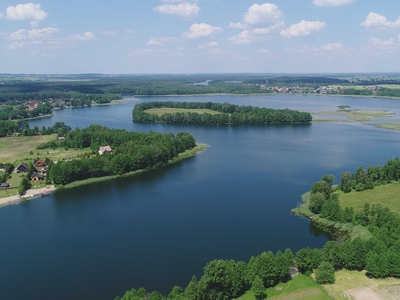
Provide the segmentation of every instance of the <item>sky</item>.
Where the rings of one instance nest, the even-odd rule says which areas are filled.
[[[89,73],[120,74],[193,73],[334,73],[369,72],[400,72],[400,0],[275,0],[270,2],[241,0],[72,0],[65,1],[53,0],[39,0],[40,2],[12,2],[0,4],[0,73],[66,74]]]

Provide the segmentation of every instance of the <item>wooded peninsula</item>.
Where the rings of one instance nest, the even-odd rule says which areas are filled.
[[[312,122],[312,117],[310,113],[287,109],[276,109],[234,105],[228,103],[198,102],[148,102],[136,104],[132,112],[133,121],[138,122],[158,122],[180,124],[201,124],[206,125],[249,124],[255,125],[268,124],[304,124]],[[164,110],[154,110],[162,108]]]

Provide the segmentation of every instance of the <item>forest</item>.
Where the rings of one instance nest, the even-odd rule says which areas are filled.
[[[329,241],[320,249],[303,248],[294,254],[289,248],[283,252],[279,251],[275,254],[271,252],[264,252],[255,257],[251,257],[248,262],[228,260],[214,260],[206,264],[203,274],[199,279],[194,276],[185,288],[175,286],[166,297],[155,291],[151,292],[147,291],[143,288],[129,290],[122,297],[118,296],[114,300],[229,300],[240,296],[251,289],[257,299],[266,299],[265,289],[290,279],[288,271],[291,266],[296,266],[299,272],[308,275],[315,272],[315,279],[318,284],[331,284],[335,282],[335,270],[345,269],[350,270],[367,270],[367,275],[377,278],[393,277],[400,278],[400,216],[382,205],[371,205],[366,204],[362,210],[356,212],[351,208],[341,209],[336,189],[343,189],[343,182],[337,186],[332,185],[335,179],[333,175],[327,174],[311,186],[311,197],[323,199],[318,213],[325,218],[339,222],[349,222],[363,226],[371,232],[372,237],[368,239],[357,238],[343,240],[339,239]],[[380,185],[397,179],[400,174],[400,159],[396,158],[391,160],[383,167],[369,168],[370,174]],[[351,185],[364,184],[365,175],[360,167],[355,174],[350,175]]]
[[[48,180],[50,180],[57,185],[64,185],[75,181],[112,175],[122,175],[126,173],[138,170],[162,166],[182,152],[195,147],[196,142],[193,136],[188,133],[182,132],[175,135],[171,133],[163,134],[153,132],[145,133],[113,129],[98,125],[93,125],[84,129],[78,129],[73,130],[68,127],[57,127],[58,136],[62,138],[44,144],[39,146],[40,149],[54,148],[58,147],[71,148],[90,148],[91,152],[78,159],[58,162],[49,164]],[[99,155],[98,151],[100,146],[108,146],[112,149]]]
[[[227,103],[197,102],[147,102],[135,105],[132,113],[133,121],[138,122],[153,122],[194,124],[211,125],[240,124],[251,124],[255,125],[266,124],[304,124],[312,121],[312,117],[310,113],[297,111],[288,109],[276,109],[234,105]],[[215,114],[205,113],[201,114],[194,112],[170,113],[166,113],[160,116],[145,111],[152,108],[173,108],[196,109],[207,109],[219,112],[219,114]]]

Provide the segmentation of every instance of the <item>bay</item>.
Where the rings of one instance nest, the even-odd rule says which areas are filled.
[[[182,162],[135,176],[106,181],[59,192],[52,195],[0,209],[0,299],[111,299],[131,288],[145,287],[148,291],[155,290],[167,294],[174,285],[186,286],[193,274],[200,275],[205,264],[215,258],[245,260],[264,251],[284,250],[288,247],[295,251],[303,247],[321,247],[329,238],[311,225],[308,220],[290,215],[290,210],[301,201],[300,196],[326,173],[334,174],[338,180],[341,173],[347,170],[354,172],[359,166],[382,165],[390,158],[399,155],[399,133],[375,128],[367,124],[351,123],[321,123],[305,125],[241,126],[208,126],[149,124],[132,123],[131,112],[135,104],[144,101],[206,101],[265,107],[298,109],[304,111],[317,111],[336,110],[338,105],[348,105],[356,109],[385,109],[396,112],[393,121],[398,119],[399,109],[398,100],[385,99],[299,95],[271,95],[267,96],[220,96],[148,97],[115,105],[56,111],[52,117],[29,121],[30,126],[50,126],[59,121],[74,127],[83,128],[93,124],[139,131],[174,132],[186,131],[193,134],[198,142],[210,145],[208,150]]]

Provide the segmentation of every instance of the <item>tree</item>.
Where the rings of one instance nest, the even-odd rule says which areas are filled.
[[[316,278],[316,282],[319,284],[334,284],[335,282],[335,270],[333,266],[329,262],[323,261],[318,267],[315,272]]]
[[[351,192],[351,176],[350,172],[344,172],[341,176],[341,188],[344,193],[348,193]]]
[[[19,195],[23,195],[26,191],[27,190],[31,187],[31,183],[30,182],[26,176],[24,176],[24,178],[23,176],[20,184],[18,190]]]
[[[330,174],[328,174],[324,175],[321,179],[321,180],[325,181],[331,185],[332,185],[335,180],[335,179],[334,175]]]
[[[310,194],[310,201],[309,208],[313,213],[318,214],[320,213],[324,204],[325,200],[325,196],[321,192],[317,192],[313,194]]]
[[[257,276],[254,280],[252,286],[251,290],[253,291],[255,298],[255,299],[260,300],[265,299],[266,295],[265,290],[265,286],[264,288],[263,282],[261,278]]]

